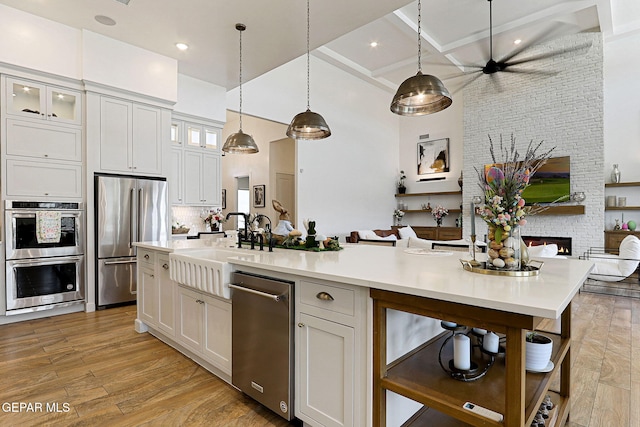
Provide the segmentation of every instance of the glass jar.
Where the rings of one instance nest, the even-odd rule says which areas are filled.
[[[514,226],[507,230],[502,226],[490,225],[488,236],[488,255],[487,268],[491,269],[516,271],[521,269],[521,247],[520,226]]]

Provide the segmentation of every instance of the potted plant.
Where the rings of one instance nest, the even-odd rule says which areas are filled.
[[[545,371],[549,370],[550,361],[552,352],[553,343],[550,337],[532,331],[527,333],[526,338],[526,345],[525,349],[526,353],[526,359],[525,366],[527,370],[534,371]]]
[[[406,188],[405,184],[406,176],[403,170],[400,171],[400,176],[399,180],[397,184],[398,193],[401,194],[405,194],[406,192]]]

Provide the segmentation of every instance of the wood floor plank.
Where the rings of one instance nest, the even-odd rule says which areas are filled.
[[[630,422],[629,418],[630,414],[630,396],[628,390],[606,384],[600,383],[597,390],[592,416],[589,423],[589,427],[614,427],[629,426]]]

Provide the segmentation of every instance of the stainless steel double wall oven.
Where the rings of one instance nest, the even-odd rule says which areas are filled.
[[[15,201],[7,200],[5,206],[6,304],[7,315],[52,308],[57,306],[84,303],[84,207],[82,203],[41,201]],[[37,222],[36,218],[40,212],[53,212],[55,217],[59,216],[59,239],[49,239],[45,241],[38,239]]]

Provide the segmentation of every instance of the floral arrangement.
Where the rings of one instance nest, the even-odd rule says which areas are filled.
[[[512,134],[509,147],[503,145],[502,134],[500,138],[499,151],[502,155],[502,163],[498,163],[493,141],[489,135],[491,157],[493,164],[485,170],[480,171],[476,168],[479,178],[479,185],[484,193],[485,202],[484,206],[480,211],[480,216],[488,225],[496,228],[495,240],[500,244],[503,232],[507,236],[512,228],[517,225],[522,226],[526,224],[526,215],[533,215],[546,208],[538,206],[525,206],[526,201],[522,197],[523,190],[529,186],[530,179],[541,165],[546,163],[555,147],[543,153],[538,154],[543,141],[536,144],[531,141],[528,146],[523,160],[516,148],[516,140]]]
[[[397,220],[401,220],[404,217],[405,213],[404,211],[397,209],[395,209],[393,214],[394,216]]]
[[[209,214],[204,218],[204,223],[210,225],[227,222],[225,217],[222,213],[222,209],[218,208],[210,210]]]
[[[448,210],[440,205],[438,205],[432,210],[432,214],[435,220],[437,221],[441,220],[448,215]]]

